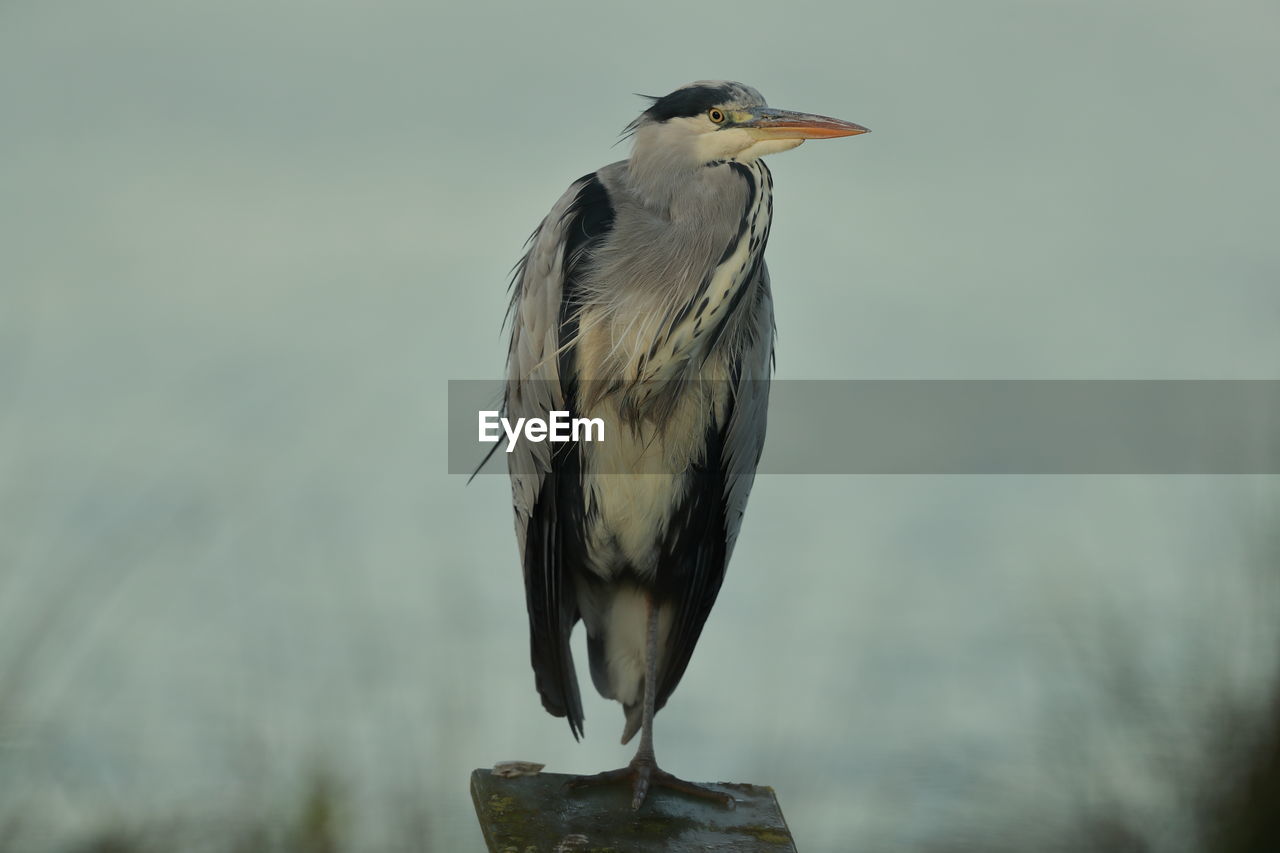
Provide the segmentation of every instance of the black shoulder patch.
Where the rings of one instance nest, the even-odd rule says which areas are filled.
[[[565,217],[565,268],[569,278],[574,271],[584,247],[589,243],[604,236],[612,230],[615,214],[607,191],[595,172],[579,180],[585,181]]]
[[[689,117],[701,114],[712,107],[729,99],[733,92],[728,86],[691,86],[676,91],[657,99],[644,115],[655,121],[659,122],[678,117]]]
[[[563,219],[564,237],[564,276],[562,284],[559,325],[559,339],[562,345],[577,338],[578,312],[581,306],[580,287],[583,263],[587,258],[589,250],[597,246],[613,230],[615,213],[607,191],[595,172],[585,177],[574,202]],[[563,348],[559,356],[559,373],[567,403],[572,403],[576,394],[576,372],[574,368],[575,349],[571,346]]]

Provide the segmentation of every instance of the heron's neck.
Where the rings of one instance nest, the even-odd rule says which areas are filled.
[[[621,359],[616,369],[619,374],[652,382],[676,379],[687,369],[700,368],[736,326],[735,321],[761,277],[772,212],[772,177],[763,162],[755,160],[745,163],[727,160],[701,168],[685,185],[665,223],[651,232],[656,239],[632,244],[645,250],[633,269],[646,275],[622,275],[636,296],[625,302],[617,301],[617,292],[610,293],[611,303],[652,319],[648,324],[637,324],[626,319],[610,328],[608,355]]]
[[[670,217],[678,206],[677,201],[685,189],[698,175],[705,165],[695,160],[692,146],[663,145],[645,146],[637,144],[628,163],[628,182],[631,188],[646,206],[665,217]]]

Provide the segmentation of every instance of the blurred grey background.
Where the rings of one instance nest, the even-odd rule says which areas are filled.
[[[773,159],[776,213],[769,253],[778,311],[780,378],[1276,378],[1279,362],[1280,8],[1268,2],[1020,2],[706,3],[112,2],[5,0],[0,14],[0,847],[17,850],[87,849],[108,835],[171,849],[211,849],[248,831],[269,844],[368,850],[482,850],[466,788],[470,769],[516,758],[583,773],[623,764],[620,710],[591,694],[584,744],[540,709],[528,666],[522,591],[504,480],[445,473],[446,380],[499,377],[507,274],[528,234],[571,180],[627,153],[616,134],[655,95],[700,77],[744,80],[779,106],[836,115],[872,127],[869,137],[809,145]],[[773,784],[802,850],[1211,850],[1212,792],[1229,788],[1222,761],[1253,750],[1277,675],[1277,477],[768,477],[759,479],[726,586],[682,686],[657,722],[668,768],[688,778]]]

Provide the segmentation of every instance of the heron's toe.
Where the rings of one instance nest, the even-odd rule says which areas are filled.
[[[632,810],[638,810],[643,804],[649,791],[652,773],[654,769],[652,764],[632,764],[634,775],[632,787],[633,791]]]

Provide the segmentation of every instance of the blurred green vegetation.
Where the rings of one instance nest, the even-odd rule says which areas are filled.
[[[1088,658],[1096,676],[1107,683],[1110,705],[1102,709],[1104,724],[1120,731],[1124,749],[1149,753],[1168,777],[1168,789],[1182,799],[1186,822],[1195,834],[1178,847],[1196,853],[1274,853],[1280,849],[1280,672],[1263,702],[1241,703],[1210,696],[1186,703],[1187,714],[1203,709],[1203,719],[1191,723],[1203,733],[1198,742],[1159,745],[1155,742],[1169,733],[1156,686],[1128,654],[1118,632],[1108,637],[1107,658]],[[71,840],[42,841],[51,828],[34,826],[24,815],[19,804],[2,798],[15,792],[0,789],[0,851],[10,853],[166,853],[344,853],[370,849],[356,842],[358,815],[338,772],[322,767],[306,775],[294,795],[283,798],[283,805],[221,816],[194,813],[164,818],[150,814],[146,803],[139,803],[137,811],[88,830]],[[1099,779],[1097,786],[1079,786],[1084,776],[1105,774],[1103,768],[1068,765],[1044,768],[1048,780],[1060,775],[1063,786],[1093,792],[1080,798],[1066,826],[1046,831],[1039,814],[1024,812],[970,826],[954,837],[920,845],[933,853],[996,853],[1028,850],[1103,853],[1162,853],[1168,848],[1138,814],[1129,813],[1106,793],[1113,780]],[[429,851],[432,847],[428,810],[422,798],[417,798],[376,850]],[[1258,574],[1258,593],[1274,594],[1280,581],[1280,571]],[[1071,738],[1076,731],[1049,733]],[[0,748],[0,765],[7,754]]]
[[[1142,631],[1121,608],[1104,609],[1097,624],[1065,627],[1062,653],[1081,678],[1098,688],[1089,696],[1088,723],[1081,724],[1080,708],[1046,714],[1041,735],[1046,753],[1029,795],[1045,799],[1043,814],[1026,807],[1028,792],[1002,788],[1009,780],[996,780],[992,788],[1017,806],[997,805],[986,822],[966,823],[963,835],[925,846],[932,853],[1010,853],[1029,850],[1054,853],[1275,853],[1280,850],[1280,653],[1274,646],[1280,614],[1280,533],[1269,529],[1252,533],[1258,542],[1257,559],[1246,572],[1247,593],[1262,605],[1243,619],[1260,615],[1271,623],[1238,627],[1226,637],[1236,657],[1260,656],[1277,667],[1267,689],[1230,692],[1230,678],[1215,669],[1231,658],[1214,654],[1214,627],[1178,639],[1190,648],[1191,671],[1182,673],[1182,689],[1170,697],[1167,674],[1160,675],[1141,657]],[[1140,787],[1152,781],[1159,797],[1172,802],[1180,823],[1175,827],[1153,825],[1150,814],[1125,806],[1125,786]],[[1065,794],[1066,806],[1048,806],[1053,794]],[[1095,749],[1098,742],[1112,744],[1111,755]],[[1106,738],[1084,727],[1106,730]]]
[[[57,851],[61,853],[172,853],[176,851],[195,853],[339,853],[367,849],[353,841],[353,806],[338,778],[328,770],[316,770],[301,785],[300,790],[281,807],[221,816],[191,814],[162,818],[147,814],[146,804],[140,804],[137,815],[128,815],[92,828],[69,841],[41,840],[50,828],[33,826],[19,811],[11,810],[0,819],[0,851]],[[391,840],[377,849],[400,851],[430,851],[429,822],[424,808],[404,812],[402,822],[387,833]]]

